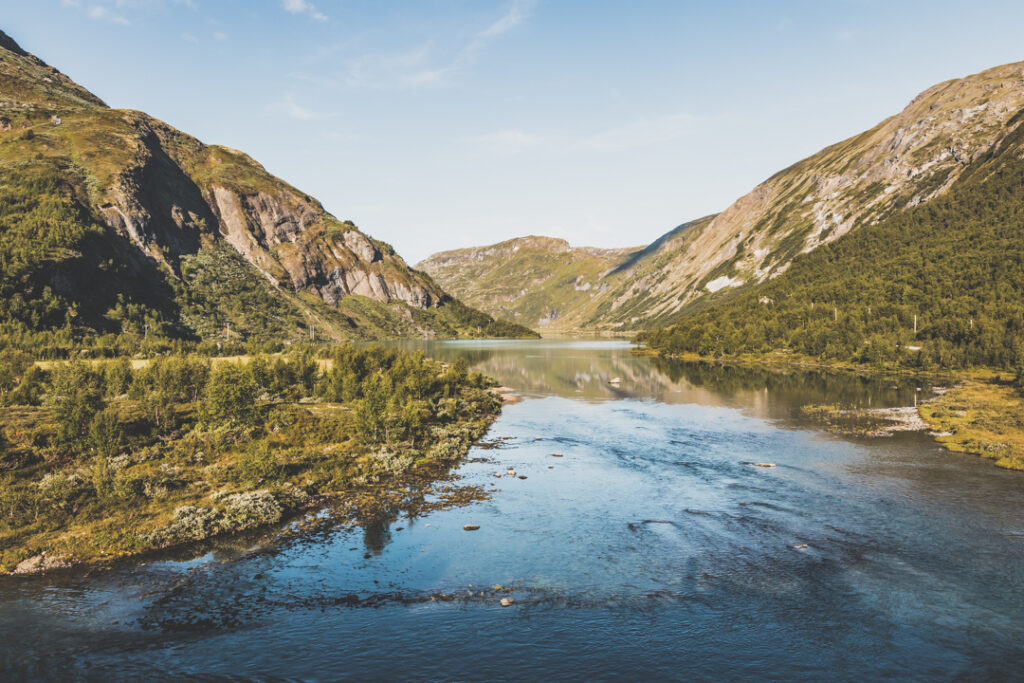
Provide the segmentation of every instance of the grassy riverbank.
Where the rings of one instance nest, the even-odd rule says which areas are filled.
[[[70,363],[43,370],[26,368],[3,396],[6,406],[0,413],[0,572],[28,573],[72,565],[97,565],[155,550],[273,524],[298,511],[343,498],[373,508],[374,502],[425,498],[432,485],[480,439],[499,412],[501,401],[489,379],[468,371],[463,363],[445,365],[394,349],[337,347],[328,364],[304,351],[277,358],[256,357],[244,362],[218,362],[196,357],[163,358],[137,369],[126,359],[98,364]],[[445,487],[436,498],[440,503],[477,498],[481,493]]]
[[[996,466],[1024,471],[1024,393],[1012,380],[1014,373],[985,367],[977,367],[955,371],[921,370],[896,365],[868,364],[839,361],[825,361],[796,353],[780,352],[761,354],[746,354],[714,358],[692,353],[665,354],[646,348],[637,348],[637,353],[689,362],[710,362],[727,364],[815,370],[826,369],[868,375],[911,376],[954,386],[934,400],[923,402],[918,408],[919,415],[937,435],[936,440],[950,450],[978,455],[995,460]],[[873,411],[848,411],[839,406],[808,406],[804,414],[822,420],[832,432],[855,435],[875,435],[905,430],[906,416],[896,418]]]
[[[839,370],[863,375],[884,376],[911,376],[946,381],[952,378],[976,380],[981,382],[996,381],[1012,375],[1006,371],[983,367],[953,370],[938,368],[919,368],[893,363],[865,363],[837,360],[825,360],[815,357],[788,351],[777,351],[766,353],[746,353],[714,356],[688,352],[667,353],[645,346],[637,346],[633,352],[638,354],[671,359],[687,362],[702,362],[789,368]]]
[[[938,435],[936,440],[950,450],[974,454],[994,460],[997,466],[1009,469],[1024,470],[1024,397],[1019,389],[1010,385],[970,381],[921,406],[920,414]]]

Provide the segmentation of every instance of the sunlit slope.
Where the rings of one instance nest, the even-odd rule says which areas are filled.
[[[668,354],[692,352],[704,355],[730,355],[783,350],[831,360],[953,368],[980,365],[1024,371],[1024,109],[1008,121],[999,145],[983,154],[957,173],[957,180],[938,198],[859,229],[796,259],[784,274],[723,304],[683,317],[677,325],[643,335],[654,349]]]
[[[311,327],[323,337],[478,335],[493,321],[459,305],[428,277],[409,268],[391,247],[326,212],[318,201],[279,179],[241,151],[206,144],[143,113],[109,108],[99,99],[0,34],[0,327],[20,345],[42,343],[66,346],[74,339],[124,333],[199,339],[252,337],[281,340],[307,338]]]
[[[624,266],[610,269],[591,283],[594,294],[582,298],[563,286],[545,291],[549,308],[558,311],[562,328],[629,331],[667,324],[683,312],[716,304],[785,272],[797,256],[944,195],[966,173],[1002,149],[1019,124],[1016,114],[1024,107],[1024,63],[1014,63],[939,84],[921,93],[901,112],[865,132],[831,146],[775,174],[719,214],[681,226],[651,246],[646,253],[623,259]],[[492,313],[511,292],[480,288],[475,277],[465,277],[462,273],[534,272],[541,260],[532,252],[502,252],[493,248],[447,252],[422,263],[442,286]],[[533,304],[529,314],[522,310],[524,323],[539,308]],[[541,273],[524,282],[547,282]],[[591,275],[601,268],[592,264]],[[528,258],[527,266],[516,262]]]

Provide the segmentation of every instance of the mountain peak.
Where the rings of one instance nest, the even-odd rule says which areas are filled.
[[[31,335],[71,326],[82,340],[107,333],[207,340],[248,337],[279,341],[376,336],[450,336],[458,334],[529,334],[523,327],[496,324],[493,319],[452,299],[426,275],[412,271],[393,249],[326,212],[320,202],[268,173],[264,167],[239,150],[206,144],[142,112],[108,108],[99,98],[0,33],[0,142],[5,150],[0,163],[0,222],[4,231],[0,263],[18,263],[17,268],[0,268],[0,303],[17,296],[30,303],[23,310],[45,303],[55,314],[42,324],[38,315],[0,308],[0,321]]]
[[[0,93],[5,103],[22,108],[35,106],[56,113],[60,110],[102,107],[107,106],[102,100],[58,70],[25,50],[9,35],[0,30]]]
[[[0,47],[19,56],[25,57],[30,56],[29,53],[22,49],[16,41],[0,29]]]

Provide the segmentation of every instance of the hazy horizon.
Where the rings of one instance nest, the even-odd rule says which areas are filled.
[[[616,247],[645,245],[682,222],[723,209],[771,174],[832,143],[862,131],[902,109],[917,93],[933,84],[1022,58],[1014,36],[1024,19],[1024,7],[1010,2],[975,2],[967,14],[954,2],[917,3],[859,0],[831,3],[641,3],[631,4],[536,1],[383,3],[280,0],[257,2],[193,0],[47,0],[31,3],[4,2],[3,29],[23,46],[115,106],[143,110],[205,141],[241,149],[288,182],[321,200],[329,211],[392,245],[412,265],[432,253],[533,234],[563,238],[575,245]]]

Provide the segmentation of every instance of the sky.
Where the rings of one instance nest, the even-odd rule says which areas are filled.
[[[897,113],[920,91],[938,82],[1024,58],[1024,3],[987,1],[816,0],[811,1],[393,0],[0,0],[0,29],[115,107],[142,110],[205,141],[241,149],[286,181],[321,200],[328,212],[393,245],[411,265],[437,251],[488,244],[529,234],[563,237],[575,245],[614,247],[647,244],[682,222],[722,210],[774,172]]]

